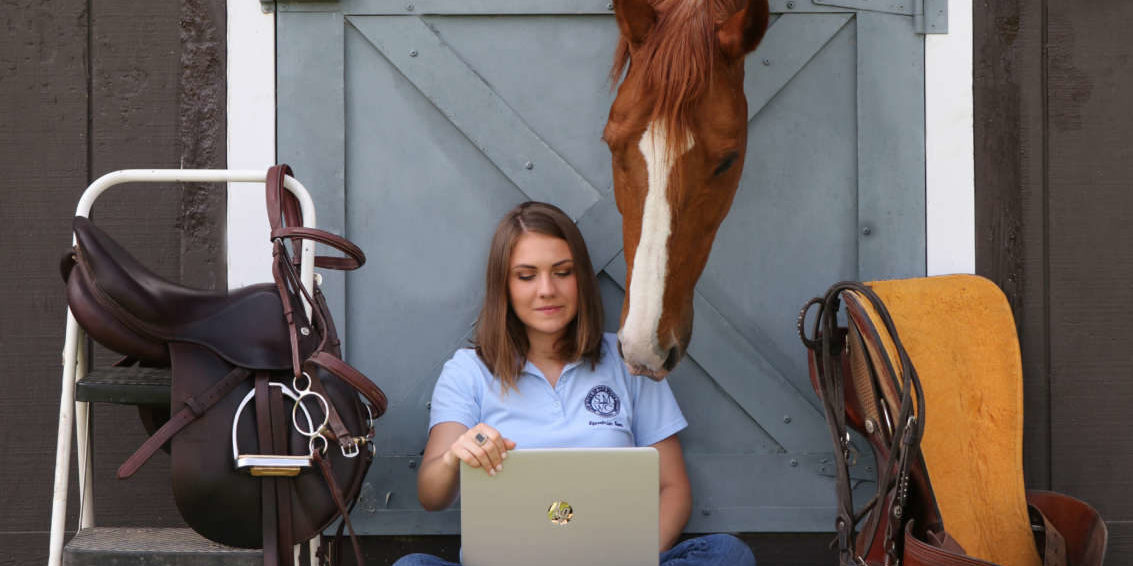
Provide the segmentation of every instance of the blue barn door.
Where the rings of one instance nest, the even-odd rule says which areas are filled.
[[[619,216],[612,198],[609,154],[600,137],[612,95],[607,78],[617,31],[607,0],[350,0],[277,4],[278,158],[293,165],[316,196],[320,225],[350,237],[364,248],[370,260],[363,270],[343,276],[329,273],[325,284],[346,334],[346,357],[386,389],[391,408],[380,424],[379,453],[354,514],[355,526],[368,534],[456,533],[458,512],[425,513],[416,501],[415,474],[424,445],[430,393],[443,361],[468,342],[480,302],[487,243],[500,215],[528,198],[554,202],[578,221],[599,272],[610,330],[616,327],[625,279]],[[797,309],[835,280],[922,275],[925,269],[924,47],[924,16],[913,13],[914,2],[775,0],[773,22],[761,47],[746,60],[751,133],[742,184],[697,290],[693,339],[688,357],[669,378],[691,426],[681,434],[695,495],[688,531],[832,531],[834,499],[829,440],[794,328]],[[853,477],[870,478],[871,461],[856,465]],[[863,480],[857,489],[866,495],[873,487]]]

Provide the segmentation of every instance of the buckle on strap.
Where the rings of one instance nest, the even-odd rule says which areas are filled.
[[[848,551],[850,542],[849,540],[850,532],[849,526],[845,520],[840,517],[836,522],[836,530],[838,547],[840,552],[844,552]]]
[[[339,445],[343,456],[347,458],[353,458],[357,456],[360,452],[357,439],[353,439],[347,443]]]

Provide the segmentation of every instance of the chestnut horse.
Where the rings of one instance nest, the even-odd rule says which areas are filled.
[[[694,287],[706,264],[715,234],[731,205],[740,180],[747,142],[747,103],[743,88],[745,55],[755,49],[765,34],[769,18],[768,0],[614,0],[616,18],[621,34],[611,78],[616,81],[624,73],[603,136],[611,151],[616,204],[623,217],[623,240],[627,269],[627,290],[622,311],[618,345],[632,372],[661,380],[684,356],[691,336]]]

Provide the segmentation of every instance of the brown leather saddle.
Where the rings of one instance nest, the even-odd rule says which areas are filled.
[[[292,174],[285,164],[270,168],[266,186],[273,252],[273,283],[254,285],[227,293],[186,288],[155,275],[85,217],[74,218],[75,248],[64,258],[63,271],[71,313],[91,337],[135,363],[172,368],[171,417],[118,469],[119,478],[129,477],[157,450],[170,441],[172,485],[177,506],[187,524],[212,541],[239,547],[265,549],[265,563],[291,563],[292,545],[316,537],[341,516],[349,529],[348,510],[356,499],[374,453],[372,423],[386,411],[386,398],[380,389],[365,376],[341,360],[337,333],[321,290],[316,285],[311,293],[299,282],[298,263],[300,240],[309,238],[345,253],[343,257],[317,257],[316,267],[353,270],[365,263],[364,253],[351,242],[324,231],[303,228],[297,199],[283,189],[284,176]],[[304,300],[310,305],[311,317],[306,316]]]
[[[1084,502],[1062,494],[1024,489],[1022,460],[1023,412],[1021,359],[1015,326],[1007,300],[992,282],[976,276],[960,275],[867,283],[845,282],[832,286],[823,297],[812,299],[799,315],[799,334],[809,351],[812,384],[822,401],[834,447],[837,477],[839,565],[907,565],[1101,566],[1105,552],[1108,530],[1096,511]],[[854,451],[850,428],[864,436],[877,460],[877,496],[860,510],[854,508],[848,467]],[[819,310],[810,337],[804,333],[805,316],[813,305]],[[837,314],[844,305],[845,326],[841,326]]]

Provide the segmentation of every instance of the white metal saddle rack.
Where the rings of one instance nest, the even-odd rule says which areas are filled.
[[[75,400],[76,383],[85,377],[89,353],[86,349],[85,333],[68,308],[63,363],[50,535],[49,566],[59,566],[62,562],[68,489],[73,421],[77,440],[80,510],[78,530],[94,527],[94,513],[91,471],[90,406],[88,402]],[[265,183],[267,170],[194,170],[172,169],[136,169],[115,171],[102,176],[89,185],[82,195],[76,208],[76,216],[88,217],[96,199],[109,188],[124,183]],[[315,206],[307,189],[296,179],[286,175],[283,186],[298,198],[305,228],[316,228]],[[302,283],[308,290],[313,289],[315,242],[304,239],[302,246],[300,275]],[[305,308],[310,316],[310,306],[304,301]],[[313,547],[311,554],[314,563]]]

